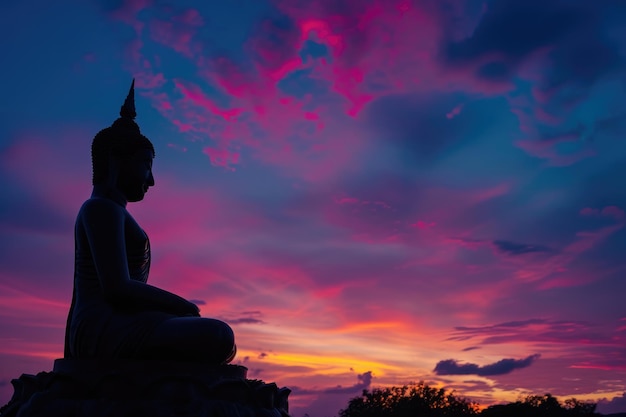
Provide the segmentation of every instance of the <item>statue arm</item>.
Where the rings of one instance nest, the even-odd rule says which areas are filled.
[[[199,316],[199,311],[196,305],[174,294],[156,287],[130,279],[126,255],[125,232],[125,214],[122,208],[115,203],[104,199],[92,199],[83,207],[82,220],[105,300],[110,303],[132,309],[145,310],[156,310],[182,316]]]

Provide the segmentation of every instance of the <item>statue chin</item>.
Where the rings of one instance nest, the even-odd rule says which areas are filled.
[[[141,195],[132,196],[128,198],[127,199],[128,202],[138,202],[144,200],[145,194],[142,193]]]

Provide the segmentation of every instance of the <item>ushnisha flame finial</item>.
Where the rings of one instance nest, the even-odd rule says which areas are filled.
[[[134,87],[135,79],[133,78],[128,94],[123,105],[120,110],[120,115],[122,118],[126,118],[134,120],[136,116],[135,104],[134,99]]]

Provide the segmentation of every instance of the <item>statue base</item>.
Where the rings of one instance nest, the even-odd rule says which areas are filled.
[[[133,417],[142,416],[159,417],[164,416],[193,417],[288,417],[288,396],[291,391],[287,388],[279,388],[273,383],[267,384],[262,381],[246,379],[247,368],[235,365],[212,366],[200,363],[182,362],[104,360],[56,359],[52,372],[42,372],[36,375],[23,374],[19,379],[13,379],[14,393],[11,401],[0,409],[0,417]]]

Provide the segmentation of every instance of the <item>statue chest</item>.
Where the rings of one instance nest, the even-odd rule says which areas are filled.
[[[131,279],[137,280],[145,283],[147,281],[150,265],[150,243],[147,235],[139,225],[131,217],[126,225],[125,235],[126,239],[126,252],[129,271]]]

